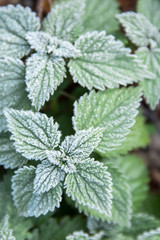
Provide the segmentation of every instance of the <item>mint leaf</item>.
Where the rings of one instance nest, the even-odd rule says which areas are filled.
[[[67,0],[69,1],[65,1],[55,4],[50,12],[43,22],[43,30],[48,33],[52,36],[65,40],[73,42],[81,32],[82,21],[82,17],[84,12],[85,2],[84,0],[77,0],[73,1],[71,0]]]
[[[83,21],[84,31],[87,32],[97,30],[99,31],[106,30],[107,33],[113,32],[119,29],[118,24],[118,23],[116,19],[115,20],[115,15],[119,13],[119,8],[117,1],[113,0],[101,0],[101,2],[100,4],[98,0],[91,0],[93,1],[87,0],[86,0],[85,15],[84,13]],[[96,22],[95,20],[96,18]]]
[[[60,140],[61,134],[59,130],[58,132],[58,124],[53,122],[53,117],[49,118],[44,114],[38,113],[34,113],[31,111],[20,111],[12,109],[9,109],[5,111],[5,116],[6,116],[10,132],[13,134],[11,138],[15,141],[16,150],[22,154],[22,155],[28,159],[40,160],[47,159],[46,150],[50,150],[53,149],[58,146]]]
[[[160,13],[159,15],[160,7],[160,1],[158,0],[138,0],[138,2],[137,11],[142,14],[154,25],[159,29],[160,29]]]
[[[8,7],[0,7],[0,56],[9,56],[21,58],[26,55],[30,52],[30,47],[26,40],[25,36],[28,31],[36,31],[40,29],[40,22],[39,18],[37,18],[35,13],[31,12],[31,9],[28,7],[25,8],[20,5],[15,6],[11,5],[6,6]]]
[[[86,33],[85,35],[81,35],[79,39],[75,43],[76,49],[79,49],[82,55],[74,59],[70,60],[69,64],[69,68],[70,72],[73,77],[74,82],[78,82],[82,87],[87,87],[90,91],[93,87],[100,90],[105,90],[105,87],[112,88],[118,88],[120,84],[125,86],[130,83],[137,82],[147,76],[153,76],[146,69],[136,57],[132,54],[130,49],[124,47],[123,43],[120,41],[116,41],[112,35],[106,37],[106,33],[104,31],[100,32],[95,31],[90,33]]]
[[[135,88],[131,87],[129,88],[125,88],[110,90],[109,89],[103,92],[99,91],[99,92],[92,91],[88,94],[84,94],[79,100],[80,101],[74,103],[74,115],[73,120],[74,128],[77,130],[87,129],[91,127],[99,127],[104,129],[103,136],[99,145],[96,149],[100,152],[105,153],[108,151],[112,151],[124,141],[126,136],[130,132],[129,128],[133,126],[135,122],[134,118],[138,113],[137,109],[139,106],[141,98],[141,88]]]
[[[112,184],[111,180],[110,175],[107,170],[107,167],[104,167],[102,163],[95,161],[92,159],[87,159],[76,164],[76,172],[68,174],[65,180],[66,193],[69,196],[75,201],[84,206],[87,206],[88,208],[97,210],[100,214],[105,214],[103,215],[110,216],[111,214],[112,196],[111,192],[112,188]]]
[[[89,236],[88,234],[83,232],[84,231],[78,231],[80,232],[75,232],[71,235],[70,235],[65,239],[68,240],[101,240],[103,235],[103,233],[99,233],[93,236]]]
[[[85,130],[77,131],[75,135],[71,136],[67,136],[61,145],[61,150],[63,151],[73,159],[75,158],[76,160],[75,162],[83,160],[88,157],[99,144],[101,140],[103,130],[99,128],[94,129],[93,127],[92,127],[87,130]]]
[[[0,58],[0,90],[1,94],[0,95],[0,132],[3,131],[8,131],[7,126],[4,115],[3,116],[3,111],[5,107],[12,107],[18,109],[30,109],[31,105],[29,100],[27,96],[27,92],[25,90],[26,87],[25,82],[25,67],[22,61],[21,60],[9,57],[4,57],[6,58]]]
[[[41,53],[34,53],[27,61],[26,74],[26,78],[27,90],[29,93],[28,97],[32,100],[32,105],[38,110],[44,105],[45,101],[48,101],[50,97],[61,83],[63,82],[64,77],[66,77],[65,62],[62,58],[59,58],[45,54]]]
[[[34,180],[34,192],[39,194],[42,193],[47,192],[52,188],[56,187],[59,183],[61,180],[62,182],[65,176],[64,172],[58,167],[50,164],[48,161],[43,161],[42,164],[39,164],[36,169],[36,176]]]
[[[160,42],[160,35],[158,29],[143,15],[139,13],[131,12],[126,12],[128,13],[124,13],[117,15],[117,17],[120,22],[125,29],[127,37],[137,46],[145,46],[152,45],[150,46],[156,45],[156,43]]]
[[[39,217],[41,214],[45,215],[46,213],[50,211],[54,211],[55,207],[59,207],[60,205],[61,198],[62,192],[61,184],[59,183],[56,187],[51,189],[47,192],[39,194],[38,193],[34,193],[34,184],[35,174],[36,168],[32,166],[28,167],[24,167],[15,172],[16,173],[13,177],[12,180],[13,198],[16,206],[20,214],[26,217],[31,216]]]
[[[143,87],[144,91],[144,95],[146,99],[152,110],[154,110],[159,103],[160,97],[160,83],[159,85],[160,79],[160,48],[149,49],[144,47],[143,48],[139,48],[136,52],[138,56],[148,68],[148,70],[152,71],[155,75],[154,77],[150,79],[146,78],[141,84]]]
[[[1,145],[0,152],[0,165],[4,165],[4,167],[5,169],[10,168],[12,169],[23,166],[27,161],[28,160],[21,156],[21,154],[17,153],[13,143],[14,142],[9,139],[10,137],[10,135],[6,133],[1,133],[0,138],[0,147]]]

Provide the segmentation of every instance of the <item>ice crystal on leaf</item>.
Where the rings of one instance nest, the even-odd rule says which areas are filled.
[[[17,239],[13,236],[13,232],[12,229],[9,228],[9,224],[8,220],[9,216],[7,214],[2,221],[0,223],[0,239],[3,240],[15,240]]]
[[[134,118],[138,113],[137,108],[139,107],[141,98],[141,88],[135,88],[131,87],[129,88],[125,88],[110,90],[109,89],[103,92],[99,91],[99,92],[92,91],[88,94],[84,94],[74,106],[74,115],[73,120],[74,128],[77,130],[87,129],[92,126],[95,128],[99,127],[104,129],[102,138],[100,143],[96,149],[103,153],[113,150],[118,146],[125,140],[125,136],[130,132],[129,130],[133,125],[135,123]]]
[[[74,82],[77,82],[84,87],[87,87],[90,91],[93,87],[104,91],[105,87],[112,88],[117,88],[120,84],[125,86],[130,83],[137,82],[145,77],[152,77],[152,75],[140,61],[132,54],[130,49],[124,47],[123,43],[114,39],[113,35],[106,36],[106,33],[104,31],[100,32],[95,31],[90,33],[86,33],[85,35],[81,35],[75,43],[75,47],[81,51],[82,56],[78,57],[75,59],[70,60],[69,65],[70,72],[73,77]],[[134,68],[137,71],[133,71]]]
[[[3,131],[7,132],[7,126],[3,112],[4,108],[7,107],[13,107],[17,109],[29,109],[31,108],[31,104],[27,96],[27,92],[25,90],[25,67],[22,61],[16,58],[17,59],[10,57],[6,57],[4,58],[0,58],[0,132]]]
[[[61,134],[59,130],[58,132],[58,124],[53,122],[53,118],[49,118],[44,114],[38,113],[34,113],[31,111],[24,111],[22,110],[20,111],[12,109],[9,109],[5,111],[5,115],[7,118],[9,129],[12,134],[12,138],[15,142],[16,150],[22,154],[22,155],[28,159],[41,160],[45,159],[47,157],[46,152],[46,150],[50,150],[53,149],[58,146],[60,140]]]
[[[28,7],[25,8],[18,4],[15,8],[13,5],[9,5],[6,7],[1,7],[0,10],[0,56],[4,56],[8,55],[9,56],[22,58],[23,56],[28,55],[29,51],[30,51],[30,47],[25,37],[27,32],[32,31],[36,31],[40,29],[40,21],[38,17],[36,17],[36,14],[32,12],[30,8]]]
[[[75,232],[71,235],[70,235],[65,239],[68,240],[101,240],[103,235],[103,233],[100,233],[102,232],[95,234],[97,235],[91,236],[88,235],[88,234],[81,231],[77,232]]]
[[[160,238],[160,228],[155,229],[157,230],[152,230],[148,232],[144,232],[142,235],[138,236],[138,240],[152,240],[150,239],[155,240],[159,240]]]
[[[68,1],[64,1],[56,4],[48,15],[43,22],[43,30],[48,33],[52,36],[55,36],[61,39],[73,42],[80,34],[82,30],[80,26],[82,26],[82,17],[84,13],[85,1],[83,0],[78,0],[74,1],[70,0]]]

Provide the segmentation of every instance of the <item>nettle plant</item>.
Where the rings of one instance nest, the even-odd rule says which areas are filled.
[[[133,150],[147,146],[149,142],[149,131],[142,113],[138,113],[143,94],[153,110],[158,105],[160,89],[159,79],[160,75],[160,34],[158,29],[160,17],[158,13],[160,9],[160,2],[156,0],[138,1],[138,13],[127,13],[119,14],[117,2],[112,0],[91,0],[65,0],[54,3],[52,10],[41,23],[39,18],[27,7],[9,5],[0,9],[0,100],[1,104],[0,113],[0,154],[0,163],[6,169],[18,169],[8,172],[1,184],[0,201],[0,206],[2,210],[0,214],[0,239],[19,239],[89,240],[114,239],[118,240],[141,239],[160,239],[160,221],[155,217],[140,211],[141,205],[146,198],[148,189],[147,185],[149,180],[147,170],[141,158],[129,152]],[[72,122],[73,127],[69,136],[59,129],[61,127],[54,118],[54,111],[49,112],[48,105],[59,101],[61,90],[67,88],[70,83],[80,94],[80,98],[76,97],[74,104]],[[138,48],[135,53],[124,45],[127,41],[118,31],[119,27],[115,15],[124,27],[128,37]],[[61,203],[76,211],[77,215],[73,217],[58,215]],[[61,123],[65,125],[66,119],[63,114]],[[116,39],[113,35],[121,37],[122,41]],[[71,95],[66,92],[66,97]]]

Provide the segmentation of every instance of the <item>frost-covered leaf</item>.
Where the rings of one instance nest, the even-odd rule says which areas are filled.
[[[109,89],[103,92],[99,91],[100,92],[91,91],[89,95],[87,94],[83,95],[78,102],[75,102],[74,109],[75,116],[73,118],[73,123],[76,130],[88,129],[92,126],[96,128],[97,127],[104,128],[103,136],[99,145],[96,149],[103,153],[113,150],[118,146],[125,140],[125,136],[130,133],[129,128],[132,127],[135,122],[134,117],[138,114],[137,108],[139,107],[139,103],[141,99],[141,88],[135,88],[131,87],[129,88],[125,88],[110,90]]]
[[[114,165],[108,162],[106,164],[108,167],[108,171],[111,175],[112,183],[113,183],[112,190],[113,199],[112,200],[112,207],[111,211],[112,213],[111,217],[108,217],[108,222],[111,222],[116,223],[122,226],[130,226],[130,223],[132,211],[132,200],[131,191],[129,186],[127,182],[127,179],[124,174],[120,171],[119,171],[117,167],[114,167]]]
[[[29,31],[35,31],[39,30],[40,26],[40,22],[39,18],[37,18],[35,13],[31,12],[31,9],[27,7],[25,8],[19,5],[18,4],[15,8],[13,5],[9,5],[6,7],[0,7],[0,56],[7,56],[5,55],[21,58],[29,53],[30,49],[30,47],[25,38],[26,33]]]
[[[104,31],[100,32],[95,31],[81,36],[75,43],[75,47],[80,50],[82,55],[74,59],[70,60],[69,64],[69,68],[70,72],[73,77],[74,82],[77,82],[84,87],[87,87],[90,91],[93,87],[101,90],[105,90],[105,87],[112,88],[117,88],[120,84],[125,86],[130,83],[137,82],[147,76],[153,76],[150,72],[146,70],[146,67],[142,65],[135,55],[131,54],[131,50],[125,47],[121,41],[116,41],[112,35],[106,36],[106,33]]]
[[[155,230],[160,226],[160,220],[155,218],[155,217],[144,213],[144,214],[139,213],[137,214],[133,214],[131,222],[131,227],[129,228],[124,229],[124,233],[127,235],[137,236],[141,234],[146,231]]]
[[[78,215],[76,217],[72,217],[66,216],[64,217],[60,220],[56,218],[51,218],[47,221],[43,222],[45,223],[40,226],[40,235],[38,240],[52,240],[54,235],[54,240],[65,240],[68,235],[73,233],[75,231],[79,231],[85,229],[86,229],[86,222],[84,218],[82,216]]]
[[[85,130],[77,131],[75,135],[69,136],[67,136],[61,145],[61,150],[65,152],[65,154],[69,155],[72,158],[77,160],[75,161],[80,161],[86,159],[100,143],[103,131],[103,130],[99,128],[95,128],[95,129],[92,127],[87,130]]]
[[[16,239],[13,235],[13,231],[14,230],[10,229],[8,220],[9,216],[7,215],[6,215],[3,220],[3,221],[0,222],[0,239],[3,240],[16,240]]]
[[[103,214],[107,216],[111,216],[112,194],[111,195],[112,187],[112,182],[110,176],[108,172],[107,167],[104,167],[102,163],[95,161],[92,159],[87,159],[76,164],[76,171],[77,172],[68,174],[65,180],[65,182],[66,192],[68,196],[71,196],[72,200],[77,201],[78,203],[88,207],[88,208],[97,210],[98,212]]]
[[[53,117],[49,118],[44,114],[39,113],[35,113],[31,111],[26,111],[20,110],[22,111],[11,109],[9,109],[5,111],[5,116],[6,116],[10,132],[13,133],[12,138],[15,142],[16,150],[22,154],[22,155],[28,159],[41,160],[45,159],[47,157],[46,152],[46,150],[51,150],[58,146],[60,140],[61,134],[59,130],[58,132],[58,124],[53,122]]]
[[[4,217],[6,215],[10,216],[9,217],[9,225],[10,227],[13,231],[13,235],[15,236],[16,240],[23,240],[30,239],[31,235],[30,231],[28,230],[32,228],[32,223],[30,219],[25,219],[27,218],[20,217],[15,206],[14,205],[11,194],[11,186],[10,188],[11,182],[11,174],[6,174],[8,175],[4,175],[3,180],[4,181],[0,182],[0,222]]]
[[[107,33],[113,32],[117,30],[119,28],[117,20],[115,19],[115,15],[119,13],[118,5],[117,1],[113,0],[101,0],[101,2],[98,1],[100,0],[95,0],[89,1],[91,0],[86,0],[85,15],[84,13],[83,21],[84,31],[87,32],[97,30],[99,31],[106,30]]]
[[[59,183],[56,187],[51,189],[47,192],[39,194],[35,193],[34,192],[34,184],[35,174],[36,168],[32,166],[28,167],[25,167],[21,168],[14,173],[17,173],[13,176],[12,180],[13,198],[16,206],[20,214],[26,217],[31,216],[39,217],[42,213],[44,215],[46,214],[50,211],[54,211],[55,207],[59,207],[60,206],[62,191],[61,184]]]
[[[127,156],[117,157],[117,159],[112,159],[112,160],[124,173],[127,178],[127,181],[130,187],[131,191],[133,205],[133,209],[136,210],[138,209],[141,204],[145,199],[148,191],[148,186],[149,178],[147,169],[143,159],[135,155],[125,155]]]
[[[56,187],[59,183],[61,181],[63,181],[65,175],[64,173],[59,167],[52,165],[47,161],[43,161],[42,164],[39,164],[36,169],[36,176],[34,180],[34,192],[37,193],[42,193],[47,192],[52,188]]]
[[[112,199],[112,203],[111,216],[109,216],[109,217],[102,213],[101,214],[95,209],[93,210],[86,207],[81,206],[83,205],[78,205],[80,212],[84,211],[87,216],[91,216],[96,219],[102,219],[107,224],[109,223],[112,224],[112,223],[117,224],[122,227],[130,226],[131,215],[132,211],[132,200],[130,188],[127,182],[127,179],[124,174],[120,171],[112,164],[110,162],[106,162],[105,165],[108,166],[108,171],[111,175],[112,183],[113,183],[112,190],[112,194],[113,198]],[[104,230],[108,231],[108,228]],[[109,231],[108,234],[109,236]]]
[[[155,77],[150,79],[147,78],[142,82],[141,83],[143,87],[144,91],[144,95],[152,110],[153,108],[153,111],[158,103],[159,105],[160,95],[160,48],[149,49],[144,47],[137,49],[137,52],[136,52],[139,57],[148,68],[148,70],[152,71],[155,75]]]
[[[138,2],[137,11],[142,14],[148,19],[149,19],[151,23],[157,27],[159,30],[160,28],[160,1],[158,0],[138,0]]]
[[[156,43],[160,42],[160,34],[156,26],[152,25],[152,24],[143,14],[132,12],[126,12],[128,13],[124,13],[117,15],[117,17],[120,22],[125,29],[127,37],[136,45],[139,46],[146,46],[150,45],[152,46],[156,45]]]
[[[81,32],[82,21],[82,17],[84,13],[85,1],[83,0],[77,0],[71,1],[73,0],[68,0],[56,4],[48,15],[43,22],[43,30],[51,35],[51,36],[55,36],[61,39],[69,41],[74,41]]]
[[[148,232],[144,232],[142,235],[138,236],[138,240],[146,240],[144,239],[149,240],[159,240],[160,238],[160,228],[155,229],[157,230],[152,230]]]
[[[0,132],[3,131],[7,131],[7,126],[4,115],[3,114],[3,109],[6,107],[12,107],[18,109],[29,109],[31,106],[30,102],[27,96],[27,92],[25,90],[25,67],[22,61],[21,60],[9,57],[4,57],[6,58],[0,58]]]
[[[11,169],[15,168],[20,167],[26,163],[27,161],[28,160],[21,156],[21,154],[17,153],[13,143],[9,138],[10,138],[10,135],[6,133],[1,133],[0,136],[0,165],[4,165],[4,168],[11,168]]]
[[[64,77],[66,76],[65,71],[65,61],[61,58],[59,58],[45,54],[41,53],[34,53],[27,61],[26,74],[26,78],[27,90],[29,93],[28,97],[32,100],[32,105],[38,110],[44,105],[45,101],[49,100],[50,95],[52,95],[57,88],[63,81]]]
[[[150,141],[149,137],[149,133],[146,123],[145,125],[145,120],[142,115],[139,114],[136,118],[135,117],[136,123],[130,128],[131,132],[127,135],[126,139],[122,142],[120,146],[117,146],[115,150],[108,152],[106,152],[105,156],[108,157],[119,156],[117,155],[123,154],[127,154],[129,151],[134,150],[138,148],[142,148],[146,147],[149,143]]]
[[[75,232],[71,235],[70,235],[65,239],[68,240],[101,240],[103,235],[103,233],[97,233],[97,234],[93,236],[89,236],[88,234],[83,232],[84,231],[78,231],[80,232]]]
[[[74,58],[80,55],[80,51],[75,48],[70,42],[66,41],[60,40],[56,37],[51,37],[48,33],[42,32],[29,32],[26,36],[27,39],[32,48],[41,53],[52,54],[52,56],[70,58]]]

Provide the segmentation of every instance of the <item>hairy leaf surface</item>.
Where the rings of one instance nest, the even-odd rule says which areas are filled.
[[[55,36],[61,39],[73,42],[81,32],[82,18],[84,12],[85,2],[84,0],[76,0],[74,1],[70,0],[68,1],[64,1],[60,3],[58,3],[54,6],[53,7],[51,11],[48,15],[43,22],[43,30],[48,33],[52,36]]]
[[[135,119],[136,123],[130,128],[131,132],[127,135],[126,139],[122,142],[120,146],[117,146],[115,150],[108,152],[104,155],[107,157],[110,157],[117,156],[121,154],[127,154],[129,151],[134,150],[138,148],[142,148],[146,147],[149,143],[150,141],[149,136],[149,132],[145,123],[145,120],[142,115],[139,114]]]
[[[112,35],[106,37],[106,33],[104,31],[100,32],[95,31],[81,36],[75,43],[75,47],[81,51],[82,56],[78,57],[69,61],[69,68],[70,72],[73,77],[74,82],[77,82],[84,87],[87,87],[90,91],[93,87],[101,90],[105,90],[105,87],[112,88],[117,88],[120,84],[125,86],[130,83],[137,82],[147,76],[153,75],[148,71],[147,71],[146,67],[142,65],[135,55],[131,54],[131,50],[125,47],[121,41],[116,41]]]
[[[39,30],[40,26],[40,22],[39,18],[37,18],[35,13],[31,12],[31,9],[28,7],[25,8],[20,5],[15,6],[11,5],[6,6],[8,7],[0,7],[0,56],[7,56],[5,55],[21,58],[29,53],[30,49],[30,47],[25,37],[26,33],[29,31],[35,31]]]
[[[87,129],[92,126],[95,128],[99,127],[104,129],[102,139],[99,145],[96,149],[103,153],[113,150],[118,146],[125,140],[125,136],[129,134],[129,128],[131,128],[135,122],[134,117],[138,114],[137,108],[139,107],[139,103],[141,94],[141,88],[136,88],[131,87],[129,88],[125,88],[110,90],[109,89],[103,92],[99,91],[99,92],[92,91],[88,94],[83,95],[78,102],[75,102],[74,109],[74,115],[73,120],[74,128],[77,130]]]
[[[34,113],[31,111],[20,111],[12,109],[9,109],[5,111],[5,115],[7,118],[9,129],[12,134],[12,138],[15,142],[16,150],[22,154],[22,155],[28,159],[41,160],[45,159],[47,157],[46,152],[46,150],[51,150],[58,146],[60,140],[61,134],[59,130],[58,132],[58,124],[53,122],[53,117],[49,118],[44,114],[38,113]]]
[[[0,132],[3,131],[7,131],[7,126],[4,115],[3,114],[3,109],[6,107],[12,107],[18,109],[27,109],[31,108],[31,105],[29,100],[27,96],[27,92],[25,90],[25,67],[22,61],[21,60],[9,57],[4,57],[6,58],[0,58],[0,110]]]
[[[139,48],[136,52],[139,57],[144,63],[148,68],[148,70],[152,71],[155,75],[155,77],[150,79],[147,78],[142,82],[141,83],[143,87],[144,91],[144,95],[146,99],[152,110],[154,110],[159,103],[160,97],[160,48],[149,49],[145,47],[141,48]]]
[[[88,234],[83,232],[84,231],[78,231],[80,232],[75,232],[71,235],[70,235],[65,239],[68,240],[101,240],[103,235],[103,233],[97,233],[97,234],[93,236],[89,236]]]
[[[35,193],[34,192],[34,184],[35,172],[36,168],[32,166],[28,167],[24,167],[19,169],[13,177],[12,180],[13,198],[16,206],[20,214],[26,217],[31,216],[39,217],[41,214],[45,215],[50,211],[54,211],[55,207],[59,207],[60,206],[62,191],[61,184],[59,184],[54,188],[51,189],[47,192],[39,194]]]
[[[92,127],[87,130],[76,131],[76,134],[71,136],[67,136],[61,145],[61,149],[68,155],[72,158],[74,159],[75,158],[78,160],[76,161],[83,160],[88,157],[99,144],[101,140],[103,130],[99,128],[94,129],[93,127]]]
[[[45,101],[48,101],[50,97],[61,83],[63,82],[64,77],[66,77],[65,68],[65,63],[63,59],[41,53],[34,53],[27,61],[26,74],[26,78],[27,90],[29,93],[28,97],[32,100],[32,105],[38,110],[44,105]]]
[[[98,212],[103,214],[107,216],[111,216],[112,194],[111,195],[112,187],[112,182],[110,176],[110,175],[107,170],[107,167],[104,167],[103,164],[93,160],[94,159],[87,159],[76,164],[76,171],[77,172],[68,174],[65,181],[66,191],[66,192],[69,197],[70,195],[73,200],[78,202],[78,203],[88,207],[88,208],[97,210]]]
[[[51,165],[48,161],[43,161],[42,164],[39,164],[36,169],[36,176],[34,180],[34,192],[39,194],[42,193],[47,192],[52,188],[56,187],[59,183],[59,182],[63,180],[65,175],[64,173],[59,167]]]
[[[117,15],[117,17],[122,25],[125,29],[127,37],[137,46],[146,46],[150,45],[152,46],[156,45],[156,43],[160,42],[160,35],[158,30],[143,14],[131,12],[126,12],[128,13],[124,13]]]
[[[3,240],[16,240],[16,239],[13,235],[13,231],[14,230],[10,229],[8,220],[9,216],[7,214],[2,221],[0,223],[0,239]]]
[[[26,163],[27,161],[20,153],[16,152],[15,145],[14,147],[13,141],[10,140],[10,135],[6,133],[1,133],[0,138],[0,165],[4,165],[4,168],[9,168],[13,169],[19,167],[20,167]]]
[[[146,240],[144,239],[149,240],[159,240],[160,238],[160,228],[155,229],[157,230],[152,230],[148,232],[143,233],[142,235],[138,236],[138,240]]]

